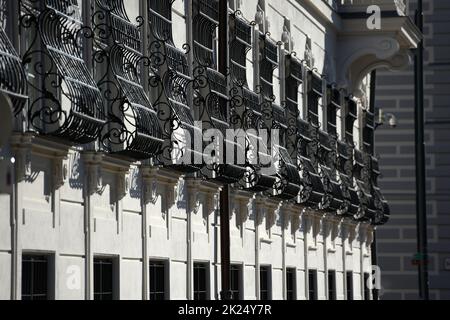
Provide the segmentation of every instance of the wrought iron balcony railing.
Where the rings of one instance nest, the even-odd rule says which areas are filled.
[[[86,143],[96,140],[104,125],[105,121],[102,105],[102,96],[83,59],[79,36],[82,25],[80,19],[80,13],[77,0],[65,0],[61,1],[51,0],[41,1],[21,0],[20,4],[21,14],[20,23],[22,30],[22,34],[27,35],[27,46],[23,54],[23,62],[30,75],[28,79],[29,87],[33,89],[29,106],[28,115],[29,124],[41,133],[56,136],[74,143]]]
[[[298,133],[298,158],[300,170],[300,174],[302,181],[302,187],[298,199],[298,203],[305,205],[315,209],[319,209],[324,197],[325,193],[324,187],[318,169],[319,145],[318,128],[311,123],[299,118],[297,119]]]
[[[27,101],[27,84],[26,75],[22,65],[21,59],[14,48],[2,26],[0,26],[0,91],[7,95],[10,99],[12,104],[14,114],[17,115],[22,112]],[[1,1],[0,5],[5,5],[7,1]],[[0,18],[5,18],[5,12],[4,15],[2,10],[2,15]]]
[[[188,61],[187,53],[176,47],[173,40],[172,17],[172,0],[148,0],[150,40],[148,53],[151,64],[150,84],[155,101],[153,101],[154,106],[158,111],[159,118],[164,134],[164,144],[163,149],[158,159],[164,166],[172,168],[178,171],[190,173],[199,171],[202,165],[198,159],[203,159],[203,154],[199,154],[195,149],[194,139],[202,137],[202,130],[195,125],[192,113],[193,106],[191,94],[193,81]]]
[[[144,59],[141,51],[142,47],[140,31],[138,27],[130,22],[125,9],[123,0],[108,1],[104,0],[96,0],[96,7],[93,16],[93,30],[96,40],[94,56],[99,86],[107,103],[108,125],[101,139],[104,146],[114,153],[137,159],[148,159],[160,153],[163,142],[163,133],[155,110],[152,106],[142,83],[141,65]]]
[[[340,210],[342,208],[343,200],[343,196],[337,177],[337,144],[336,137],[329,134],[321,130],[320,129],[319,134],[320,147],[319,152],[319,162],[320,174],[324,188],[325,194],[321,205],[321,209],[336,211]]]
[[[343,141],[338,141],[337,145],[338,155],[338,164],[337,168],[343,200],[342,207],[337,212],[338,214],[343,215],[347,215],[354,216],[358,213],[359,207],[359,200],[354,181],[354,176],[353,167],[354,161],[353,150],[353,146]]]

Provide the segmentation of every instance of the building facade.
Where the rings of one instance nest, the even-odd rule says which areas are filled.
[[[371,245],[376,228],[389,220],[389,208],[378,185],[379,165],[373,151],[374,107],[370,102],[370,71],[378,67],[401,68],[409,64],[409,50],[417,45],[421,35],[405,13],[405,1],[271,1],[267,0],[231,1],[224,7],[222,1],[117,0],[9,1],[0,1],[2,24],[0,32],[1,104],[15,113],[13,135],[1,149],[0,194],[0,299],[218,299],[220,291],[220,218],[223,189],[229,189],[230,219],[231,290],[235,299],[371,299],[372,259]],[[381,29],[368,26],[371,16],[382,21]]]
[[[378,73],[377,97],[377,106],[384,109],[386,113],[394,113],[398,119],[398,126],[394,130],[386,128],[380,129],[376,137],[377,152],[383,155],[381,170],[383,177],[381,185],[395,214],[389,224],[378,230],[378,242],[379,264],[383,271],[383,299],[418,299],[417,264],[425,261],[420,257],[416,257],[417,247],[416,222],[415,169],[414,124],[414,71],[412,67],[398,74]],[[448,156],[449,116],[448,105],[449,97],[448,90],[450,69],[448,55],[449,47],[450,7],[446,1],[426,1],[424,2],[425,88],[425,122],[427,181],[427,204],[429,256],[428,261],[431,299],[450,299],[449,286],[449,229],[448,206],[449,190],[448,185],[449,165]],[[410,14],[414,15],[416,1],[411,1]]]

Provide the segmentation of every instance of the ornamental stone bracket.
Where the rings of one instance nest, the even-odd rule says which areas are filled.
[[[70,146],[48,139],[36,136],[32,133],[14,133],[11,137],[11,147],[15,158],[16,174],[16,181],[18,182],[30,178],[32,175],[31,159],[33,154],[51,160],[50,170],[51,176],[51,186],[53,190],[59,189],[68,180],[68,155]]]
[[[277,200],[268,198],[265,198],[261,196],[257,196],[255,201],[256,207],[256,213],[257,213],[256,217],[257,225],[261,225],[265,216],[266,220],[266,228],[269,229],[275,224],[277,216],[279,212],[281,207],[281,203]]]
[[[186,178],[185,183],[187,192],[188,208],[189,211],[195,214],[197,214],[199,210],[202,203],[202,195],[204,200],[203,203],[204,218],[206,222],[208,216],[214,211],[219,208],[219,194],[223,186],[212,182],[195,179],[191,178]]]
[[[143,184],[143,199],[145,204],[155,204],[159,195],[163,196],[163,205],[165,208],[164,212],[174,205],[175,205],[178,192],[178,189],[181,175],[172,171],[166,170],[159,167],[145,166],[140,167]]]
[[[86,176],[86,184],[85,189],[87,194],[92,195],[101,191],[103,187],[102,170],[102,164],[104,157],[104,153],[92,152],[82,152],[81,157],[82,161],[84,164]]]
[[[233,206],[232,210],[236,215],[237,222],[242,225],[248,220],[250,212],[249,207],[252,204],[253,194],[240,190],[233,190],[230,195],[231,199],[231,205]],[[240,214],[237,214],[237,210],[238,212]]]
[[[385,14],[392,12],[387,10],[394,10],[395,8],[382,7],[382,10],[380,19],[381,25],[380,29],[375,29],[371,30],[368,25],[368,19],[370,16],[365,12],[367,5],[377,4],[377,1],[359,1],[364,11],[360,12],[355,12],[355,7],[350,7],[352,12],[342,12],[342,24],[338,34],[337,49],[338,55],[337,59],[338,73],[338,77],[337,82],[339,87],[344,88],[358,98],[365,98],[361,87],[363,79],[373,70],[381,68],[386,68],[392,70],[400,70],[409,66],[412,60],[411,49],[416,49],[422,37],[421,33],[408,16]]]

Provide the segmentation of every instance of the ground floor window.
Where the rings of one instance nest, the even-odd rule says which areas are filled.
[[[346,286],[347,300],[352,300],[354,299],[353,294],[353,272],[351,271],[347,271],[346,274]]]
[[[287,268],[286,271],[286,296],[287,300],[296,300],[296,269],[294,268]]]
[[[371,300],[371,288],[369,287],[370,281],[370,273],[364,273],[364,300]]]
[[[94,300],[113,300],[113,260],[105,258],[94,258]]]
[[[335,300],[337,299],[336,292],[336,271],[334,270],[329,270],[328,273],[328,300]]]
[[[49,300],[48,287],[48,281],[49,265],[47,256],[37,255],[22,255],[22,300]]]
[[[150,264],[150,300],[166,300],[166,263],[163,261],[151,261]]]
[[[207,300],[208,288],[208,265],[204,263],[194,263],[194,300]]]
[[[308,282],[309,296],[309,300],[316,300],[318,299],[317,284],[317,270],[308,270]]]
[[[243,298],[241,295],[241,277],[242,273],[241,268],[239,265],[231,265],[230,274],[231,279],[229,280],[231,281],[230,286],[231,291],[233,300],[239,300]]]
[[[271,298],[271,285],[270,280],[271,282],[270,271],[270,267],[268,266],[260,266],[260,300],[270,300]]]

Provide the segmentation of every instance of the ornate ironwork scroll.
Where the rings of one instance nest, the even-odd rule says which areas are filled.
[[[320,157],[319,166],[325,193],[323,200],[321,204],[321,209],[326,209],[336,211],[340,210],[342,208],[343,200],[341,189],[337,180],[337,143],[336,136],[331,135],[323,131],[319,131],[320,141],[320,151],[319,149]]]
[[[159,162],[166,166],[181,172],[190,173],[200,170],[203,162],[203,154],[195,150],[194,139],[202,139],[202,129],[195,126],[192,111],[192,86],[193,80],[191,74],[192,70],[188,62],[188,53],[176,47],[173,39],[172,18],[172,5],[175,0],[148,0],[149,18],[150,42],[148,46],[150,65],[150,77],[149,84],[154,97],[153,105],[158,111],[158,116],[163,130],[164,144],[161,153],[158,157]]]
[[[231,124],[230,97],[227,76],[218,71],[216,52],[214,48],[215,34],[217,28],[219,24],[218,7],[218,0],[194,0],[193,5],[193,53],[194,57],[193,86],[195,98],[194,99],[194,107],[196,118],[202,122],[204,130],[215,129],[222,135],[223,146],[221,152],[213,151],[217,154],[211,154],[212,161],[205,166],[200,173],[207,179],[215,180],[224,183],[235,183],[242,179],[246,172],[245,166],[236,163],[226,164],[226,155],[229,154],[231,147],[236,154],[244,153],[244,147],[234,141],[229,141],[224,139],[227,135],[227,130],[232,128]],[[215,143],[215,137],[207,143]]]
[[[101,94],[84,61],[79,33],[82,28],[78,0],[20,0],[21,11],[20,26],[22,30],[22,34],[27,35],[27,46],[23,55],[23,63],[29,74],[28,81],[29,87],[33,89],[31,93],[28,115],[29,124],[42,134],[47,134],[59,137],[74,143],[82,144],[94,141],[98,136],[105,122],[104,117]]]
[[[111,152],[136,159],[147,159],[160,154],[163,142],[163,135],[156,111],[151,104],[142,84],[142,67],[150,64],[149,58],[142,55],[141,33],[140,28],[143,22],[141,17],[138,18],[138,25],[133,24],[129,19],[125,9],[123,0],[95,0],[92,17],[92,30],[87,30],[95,40],[94,49],[94,57],[97,82],[107,106],[107,115],[108,121],[102,133],[101,143]]]
[[[17,115],[22,111],[27,101],[27,83],[25,71],[22,66],[22,62],[20,58],[5,31],[7,21],[8,17],[6,8],[7,2],[6,0],[1,0],[0,3],[0,91],[7,95],[11,99],[14,114]]]
[[[319,144],[320,144],[318,132],[319,132],[319,128],[314,125],[299,118],[297,119],[298,129],[298,154],[300,171],[302,182],[302,186],[298,201],[299,203],[310,207],[314,209],[319,209],[321,203],[322,203],[325,193],[321,178],[318,172],[319,158]]]
[[[355,178],[360,205],[357,214],[353,217],[358,220],[371,220],[374,216],[374,212],[371,177],[372,173],[371,170],[372,160],[370,155],[359,150],[355,150],[355,164],[354,166]]]
[[[343,199],[342,206],[337,212],[340,215],[349,215],[354,216],[358,213],[359,205],[359,200],[354,183],[353,166],[354,159],[353,154],[353,147],[349,144],[342,141],[338,141],[337,145],[338,155],[338,167],[337,167],[340,184],[341,191]]]

